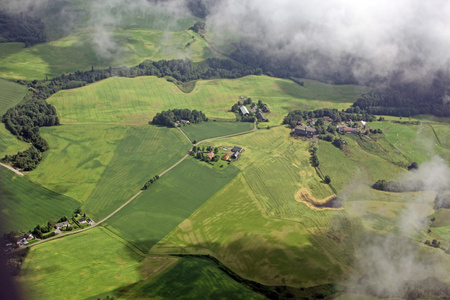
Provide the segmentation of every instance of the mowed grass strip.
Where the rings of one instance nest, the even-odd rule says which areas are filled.
[[[138,282],[141,278],[138,268],[143,258],[128,247],[120,239],[112,237],[100,228],[95,228],[85,232],[48,242],[31,248],[27,258],[24,262],[19,280],[30,299],[56,299],[60,298],[71,299],[83,299],[107,292]]]
[[[77,89],[61,91],[50,97],[48,101],[56,107],[58,115],[63,123],[109,123],[142,124],[147,123],[158,112],[172,108],[184,108],[201,110],[210,118],[234,120],[236,116],[230,112],[231,106],[237,102],[240,95],[246,95],[256,101],[260,99],[269,106],[271,112],[264,115],[270,120],[269,125],[280,124],[288,111],[296,109],[309,110],[327,107],[345,108],[355,101],[358,96],[368,89],[357,86],[332,86],[308,80],[303,87],[289,80],[275,78],[264,76],[249,76],[239,79],[221,79],[198,81],[193,91],[187,94],[182,92],[173,84],[162,78],[150,77],[125,78],[115,77]]]
[[[162,177],[140,196],[107,221],[107,228],[145,252],[165,236],[213,195],[228,183],[238,173],[238,169],[231,166],[219,171],[215,168],[190,157]]]
[[[210,138],[243,132],[252,130],[255,124],[248,122],[215,122],[210,120],[210,121],[197,124],[193,124],[181,127],[184,133],[188,136],[191,141],[198,141]]]
[[[65,215],[70,216],[78,206],[78,202],[73,199],[51,191],[43,187],[28,181],[3,167],[0,167],[0,197],[1,201],[0,220],[0,226],[1,232],[18,231],[27,231],[34,228],[37,224],[45,225],[51,218],[55,221]]]
[[[211,262],[204,259],[196,258],[181,258],[174,266],[159,276],[150,279],[142,285],[139,285],[139,289],[132,291],[132,295],[137,298],[164,299],[266,299],[263,296],[247,288],[230,277]]]

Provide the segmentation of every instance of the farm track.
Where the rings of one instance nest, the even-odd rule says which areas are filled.
[[[0,165],[12,171],[18,175],[20,176],[24,176],[24,174],[10,166],[2,163],[0,163]]]
[[[75,231],[57,235],[44,240],[42,240],[32,244],[24,246],[22,246],[12,251],[17,251],[26,248],[30,247],[49,241],[71,235],[83,232],[96,227],[96,226],[100,225],[109,219],[143,193],[143,190],[141,190],[137,193],[118,208],[106,217],[93,225],[92,226]],[[204,142],[222,138],[231,137],[250,133],[255,132],[259,130],[256,126],[256,122],[252,130],[234,134],[205,139],[194,145],[196,146]],[[165,174],[177,166],[189,156],[189,153],[173,165],[161,173],[160,172],[159,177],[163,176]],[[21,176],[23,176],[23,174],[9,166],[0,163],[3,166],[7,168]],[[190,140],[182,130],[178,127],[182,134],[190,141]]]

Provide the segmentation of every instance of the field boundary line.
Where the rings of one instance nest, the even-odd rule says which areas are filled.
[[[8,165],[1,163],[0,164],[1,165],[6,168],[18,175],[20,176],[24,176],[24,174],[12,167]]]
[[[182,130],[180,127],[177,127],[178,130],[185,136],[188,141],[192,144],[192,142],[189,138]]]
[[[125,240],[115,233],[108,228],[103,226],[98,228],[104,232],[104,233],[108,235],[112,238],[116,240],[130,248],[133,251],[139,255],[143,257],[146,257],[146,254],[140,250],[132,244]]]

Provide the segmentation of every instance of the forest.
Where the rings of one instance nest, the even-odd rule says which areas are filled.
[[[4,40],[4,42],[21,42],[25,44],[25,47],[27,47],[40,43],[46,42],[47,38],[45,34],[45,24],[38,18],[26,15],[27,14],[8,14],[4,11],[0,11],[0,35]]]

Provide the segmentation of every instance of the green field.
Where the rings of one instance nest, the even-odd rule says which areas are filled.
[[[28,299],[57,299],[63,297],[67,299],[84,299],[138,282],[142,278],[139,270],[140,263],[143,259],[142,255],[134,251],[123,241],[100,228],[95,228],[86,232],[51,241],[31,248],[28,257],[23,266],[19,280],[28,294]]]
[[[418,125],[387,122],[373,122],[368,125],[374,129],[382,129],[383,132],[387,140],[399,151],[411,161],[419,162],[419,164],[428,160],[432,157],[437,154],[444,158],[450,164],[450,148],[448,142],[448,138],[450,135],[450,129],[448,125],[440,124],[422,124]],[[434,133],[432,128],[436,129],[436,134]]]
[[[2,45],[1,49],[10,54],[0,57],[0,75],[5,78],[21,79],[28,80],[38,79],[42,80],[46,76],[51,77],[60,75],[66,72],[74,72],[78,70],[88,70],[93,66],[98,69],[103,68],[127,66],[133,66],[137,65],[146,59],[156,60],[167,59],[179,59],[190,58],[197,62],[215,56],[205,41],[195,33],[188,31],[169,32],[158,30],[130,30],[116,29],[112,35],[115,46],[114,53],[110,53],[100,56],[92,42],[95,37],[91,30],[86,29],[54,41],[18,50],[17,43]],[[186,49],[185,45],[190,42],[191,46]]]
[[[0,167],[0,197],[1,201],[0,220],[2,232],[8,232],[12,230],[23,231],[27,231],[33,229],[37,224],[45,225],[51,218],[55,221],[65,215],[72,215],[75,210],[79,205],[78,202],[73,199],[51,191],[45,188],[28,181],[3,167]]]
[[[304,187],[315,197],[322,198],[332,195],[332,191],[322,183],[310,165],[307,150],[309,143],[289,138],[289,130],[283,127],[268,129],[243,136],[214,140],[214,145],[233,145],[245,147],[240,159],[232,164],[243,171],[240,175],[207,202],[153,248],[151,252],[156,254],[183,253],[212,254],[241,276],[269,285],[313,286],[334,281],[348,273],[353,252],[354,240],[359,231],[356,227],[358,222],[341,210],[315,210],[297,201],[297,192]]]
[[[181,258],[173,267],[164,273],[154,278],[152,278],[131,292],[132,296],[138,299],[144,298],[157,299],[266,299],[261,295],[256,293],[238,283],[216,267],[213,263],[203,259],[195,258]],[[130,297],[130,292],[125,295]]]
[[[140,196],[107,221],[107,228],[145,252],[165,236],[181,222],[192,214],[195,210],[229,182],[238,172],[237,168],[229,167],[219,171],[212,167],[189,157],[179,165],[162,177]]]
[[[94,126],[84,125],[66,125],[42,129],[43,136],[49,143],[51,148],[46,154],[45,158],[38,168],[29,174],[27,178],[57,192],[67,195],[83,203],[82,209],[94,217],[96,221],[106,216],[139,191],[147,180],[163,171],[182,158],[190,147],[189,143],[176,129],[160,128],[153,126],[114,126],[98,125]]]
[[[191,141],[200,141],[209,138],[222,136],[232,134],[248,131],[253,129],[254,126],[253,123],[247,122],[215,122],[210,120],[209,122],[204,122],[181,127],[184,133],[188,136]]]
[[[0,80],[0,89],[3,93],[0,93],[0,116],[3,116],[9,108],[13,107],[22,101],[25,95],[27,90],[26,86],[21,85],[1,79]],[[19,151],[22,151],[28,148],[30,146],[28,144],[19,140],[8,131],[3,123],[0,123],[0,158],[2,158],[6,155],[10,155],[15,154]],[[0,42],[0,48],[2,45]]]
[[[74,72],[78,70],[89,70],[92,66],[99,68],[134,66],[146,59],[156,60],[167,59],[180,59],[189,58],[195,61],[200,61],[217,55],[200,35],[187,29],[200,19],[193,16],[179,13],[175,17],[170,10],[153,5],[140,5],[123,2],[101,3],[73,0],[39,6],[35,15],[41,17],[46,26],[46,33],[50,41],[45,43],[26,48],[22,43],[0,43],[0,77],[7,78],[31,80],[61,75],[66,72]],[[114,26],[104,19],[104,26],[93,27],[93,23],[106,14],[114,14]]]
[[[307,110],[327,107],[342,108],[347,108],[366,88],[355,86],[333,86],[313,81],[306,81],[303,87],[289,80],[275,78],[264,76],[248,76],[240,79],[222,79],[199,81],[192,92],[187,94],[181,91],[173,84],[161,78],[153,77],[124,78],[114,77],[77,89],[61,91],[50,97],[48,101],[55,106],[62,123],[102,123],[145,124],[158,112],[172,108],[184,108],[201,110],[210,118],[234,120],[236,115],[230,112],[231,106],[237,102],[240,95],[246,95],[256,101],[260,99],[269,106],[271,112],[265,115],[270,119],[269,125],[280,124],[289,110],[300,109]]]

